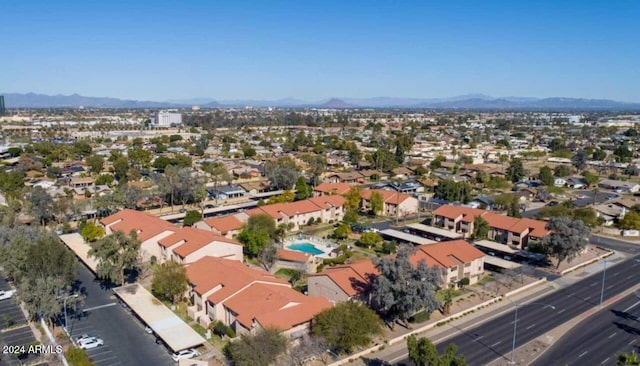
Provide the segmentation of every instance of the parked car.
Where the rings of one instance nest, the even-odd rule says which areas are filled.
[[[16,290],[0,290],[0,300],[3,300],[11,298],[14,294],[15,294]]]
[[[104,345],[104,341],[102,339],[93,337],[84,341],[79,344],[79,348],[84,350],[96,348]]]
[[[201,355],[200,354],[199,352],[193,349],[186,349],[188,350],[183,350],[172,354],[172,359],[177,362],[181,359],[190,359]]]
[[[617,196],[614,195],[610,195],[605,198],[608,200],[612,200],[616,198]]]
[[[81,343],[88,340],[96,338],[97,337],[92,336],[88,334],[83,334],[75,338],[77,343]]]

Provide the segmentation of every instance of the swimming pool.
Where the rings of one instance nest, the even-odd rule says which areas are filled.
[[[312,255],[316,255],[323,254],[324,252],[316,248],[313,244],[306,242],[301,242],[303,243],[299,243],[293,244],[287,247],[287,249],[307,253]]]

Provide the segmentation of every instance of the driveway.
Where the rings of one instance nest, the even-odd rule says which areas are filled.
[[[104,287],[84,265],[79,264],[79,276],[78,289],[85,297],[83,306],[76,312],[69,315],[68,329],[73,338],[86,334],[103,339],[105,345],[87,351],[91,359],[99,366],[138,365],[175,365],[168,350],[164,347],[155,343],[155,337],[144,332],[144,325],[124,308],[120,306],[111,289]]]

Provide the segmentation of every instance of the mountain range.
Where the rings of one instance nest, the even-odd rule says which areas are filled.
[[[446,98],[405,98],[385,97],[363,98],[333,98],[321,101],[308,101],[292,98],[288,98],[276,100],[215,100],[211,98],[198,98],[162,101],[146,101],[122,99],[105,97],[89,97],[76,94],[68,95],[50,95],[30,93],[23,94],[15,93],[1,94],[5,96],[5,104],[7,108],[72,108],[80,106],[98,108],[187,108],[198,104],[201,108],[242,107],[320,108],[337,109],[375,108],[432,109],[495,110],[640,110],[640,103],[633,103],[602,99],[566,98],[562,97],[542,98],[516,97],[502,97],[498,98],[480,94],[470,94]]]

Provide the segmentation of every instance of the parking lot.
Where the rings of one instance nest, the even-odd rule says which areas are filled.
[[[102,288],[99,282],[95,280],[93,275],[84,265],[79,264],[79,276],[80,288],[77,290],[85,296],[84,303],[75,315],[71,310],[68,315],[68,330],[74,339],[84,334],[99,338],[104,341],[104,345],[86,351],[97,366],[137,365],[175,365],[167,349],[163,346],[155,343],[155,336],[145,333],[143,324],[133,315],[120,305],[110,289]]]
[[[35,337],[32,332],[21,309],[19,307],[14,297],[10,299],[0,300],[0,350],[6,346],[13,347],[26,346],[36,341]],[[37,354],[26,354],[22,355],[6,354],[0,353],[0,365],[21,365],[33,361],[39,357]],[[0,290],[9,290],[10,287],[4,278],[0,278]]]

